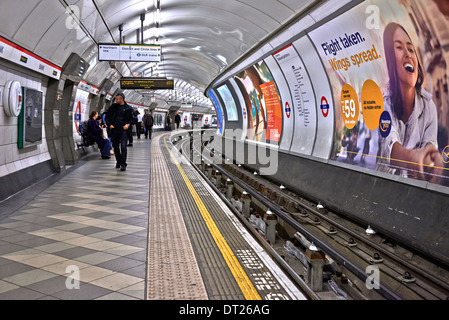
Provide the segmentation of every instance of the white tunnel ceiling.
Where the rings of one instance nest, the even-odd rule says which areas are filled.
[[[311,0],[228,0],[224,1],[206,0],[160,0],[160,36],[157,42],[154,35],[155,25],[154,20],[157,0],[1,0],[0,21],[0,34],[58,65],[62,66],[73,51],[88,61],[96,63],[97,42],[119,43],[119,25],[123,23],[123,35],[128,43],[136,43],[136,29],[141,28],[140,15],[146,12],[146,18],[144,22],[144,42],[162,44],[163,61],[155,72],[155,64],[130,63],[120,68],[122,75],[127,76],[136,73],[148,76],[157,75],[180,80],[195,87],[195,91],[202,93],[206,88],[223,70],[264,38],[315,1]],[[105,77],[112,77],[113,82],[117,81],[107,62],[103,62],[86,75],[87,81],[99,86]],[[78,10],[82,28],[66,14],[66,8],[71,5]]]

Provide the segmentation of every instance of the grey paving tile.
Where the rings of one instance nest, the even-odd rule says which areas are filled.
[[[3,239],[1,240],[5,241],[7,240],[2,238],[6,238],[17,235],[22,234],[22,232],[15,231],[13,230],[8,229],[0,231],[0,239]]]
[[[103,228],[93,226],[89,226],[87,227],[74,230],[74,232],[84,235],[93,235],[91,234],[102,232],[108,230]]]
[[[8,244],[1,247],[0,248],[0,256],[3,255],[18,251],[24,250],[28,248],[26,247],[15,244]]]
[[[57,275],[53,273],[44,270],[32,268],[34,269],[32,270],[4,278],[4,282],[5,281],[16,284],[17,285],[25,287],[37,282],[56,277]]]
[[[146,262],[147,260],[147,252],[148,251],[144,250],[142,251],[128,255],[124,256],[125,257],[129,258],[143,262]]]
[[[44,296],[36,300],[62,300],[55,297],[49,296],[48,296]]]
[[[28,288],[46,295],[52,295],[55,293],[62,291],[67,290],[66,282],[68,278],[64,276],[59,276],[52,278],[48,279],[32,284],[26,287]]]
[[[34,268],[28,265],[17,262],[11,261],[13,260],[8,260],[9,262],[8,264],[4,263],[0,268],[0,279],[2,279],[19,274],[29,271],[33,270]]]
[[[75,259],[74,260],[86,263],[92,265],[97,265],[101,263],[105,262],[118,258],[118,256],[116,255],[104,252],[98,252],[94,253],[79,257]]]
[[[0,295],[0,300],[35,300],[40,298],[44,296],[44,294],[29,289],[24,287],[20,287],[20,288],[5,292],[1,294]]]
[[[70,259],[74,259],[83,256],[88,255],[94,253],[98,252],[97,251],[90,249],[82,247],[75,247],[73,248],[72,248],[57,252],[56,254],[59,256],[61,256]]]
[[[137,236],[132,234],[128,234],[126,235],[125,235],[109,239],[109,241],[112,241],[117,242],[123,244],[130,244],[139,241],[146,241],[146,238],[140,237],[142,236]]]
[[[36,237],[36,239],[27,240],[19,242],[17,244],[25,247],[32,248],[49,244],[55,243],[56,241],[54,240],[41,237]]]
[[[112,291],[98,286],[86,283],[80,282],[80,288],[78,289],[67,290],[61,291],[52,295],[54,297],[64,300],[92,300],[105,295],[112,293]]]
[[[99,267],[119,272],[139,266],[143,265],[142,261],[132,259],[124,257],[120,257],[120,258],[115,259],[96,265]]]
[[[142,240],[140,240],[129,244],[136,247],[144,248],[147,248],[148,244],[148,242],[146,238]]]
[[[145,263],[142,264],[133,268],[128,269],[121,271],[123,273],[134,276],[140,278],[145,279],[146,275],[147,268]]]
[[[107,216],[111,215],[110,214],[105,212],[94,212],[92,213],[86,214],[85,216],[93,218],[101,218]]]
[[[102,296],[94,300],[140,300],[134,297],[116,292],[115,292]]]
[[[34,235],[22,232],[18,234],[3,238],[3,241],[6,241],[10,243],[17,243],[23,241],[37,239],[38,237]]]
[[[43,221],[39,222],[39,224],[44,226],[51,227],[57,227],[62,226],[68,224],[69,224],[69,222],[51,218],[51,219],[47,221]]]

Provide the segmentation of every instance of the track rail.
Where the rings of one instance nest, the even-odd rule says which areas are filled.
[[[224,175],[283,220],[301,234],[318,246],[321,250],[343,266],[360,280],[366,282],[370,275],[366,271],[366,266],[362,266],[360,262],[364,260],[367,265],[374,265],[378,266],[382,274],[381,278],[388,279],[388,285],[381,281],[380,288],[374,290],[385,299],[394,300],[408,299],[410,291],[414,294],[414,298],[429,299],[447,299],[449,290],[449,284],[385,248],[372,241],[360,232],[355,231],[329,217],[329,213],[325,214],[307,204],[307,199],[292,196],[289,192],[280,190],[278,186],[259,176],[255,177],[244,169],[233,164],[228,164],[221,166],[216,164],[222,157],[217,158],[213,150],[205,146],[195,146],[191,139],[182,139],[181,149],[184,154],[189,154],[191,149],[202,156],[203,160]],[[304,213],[300,216],[282,208],[278,202],[273,201],[274,197],[278,201],[281,197],[283,203],[290,202],[296,208]],[[257,182],[272,190],[269,197],[256,188],[248,184],[244,179]],[[360,258],[358,259],[351,259],[341,252],[343,248]],[[340,243],[340,248],[334,244],[329,244],[329,236],[335,242]],[[206,148],[207,152],[202,152],[202,148]],[[332,231],[331,237],[327,231]],[[192,164],[196,166],[193,161],[189,159]],[[352,246],[347,244],[352,241]]]

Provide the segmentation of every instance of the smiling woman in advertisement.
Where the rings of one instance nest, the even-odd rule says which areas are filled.
[[[417,56],[415,47],[406,30],[400,25],[396,23],[390,23],[385,28],[383,40],[389,78],[388,92],[384,96],[385,111],[389,113],[391,120],[391,133],[386,137],[379,137],[379,151],[376,169],[383,172],[387,172],[413,178],[435,182],[443,166],[437,143],[438,133],[438,122],[436,106],[432,100],[432,95],[425,90],[422,86],[424,82],[424,74],[422,66]]]

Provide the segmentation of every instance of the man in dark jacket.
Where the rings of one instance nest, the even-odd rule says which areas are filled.
[[[142,123],[144,124],[146,130],[145,131],[145,137],[147,140],[148,136],[150,140],[152,137],[152,129],[154,122],[154,120],[152,116],[147,109],[145,109],[145,113],[142,119]]]
[[[116,168],[120,168],[121,171],[125,171],[127,165],[126,161],[127,157],[127,142],[128,136],[127,131],[129,128],[133,119],[133,108],[125,102],[125,97],[123,93],[118,93],[115,99],[115,103],[110,106],[107,112],[105,119],[108,126],[111,130],[111,136],[116,159]]]
[[[175,116],[175,122],[177,131],[178,130],[181,122],[181,117],[178,112]]]

